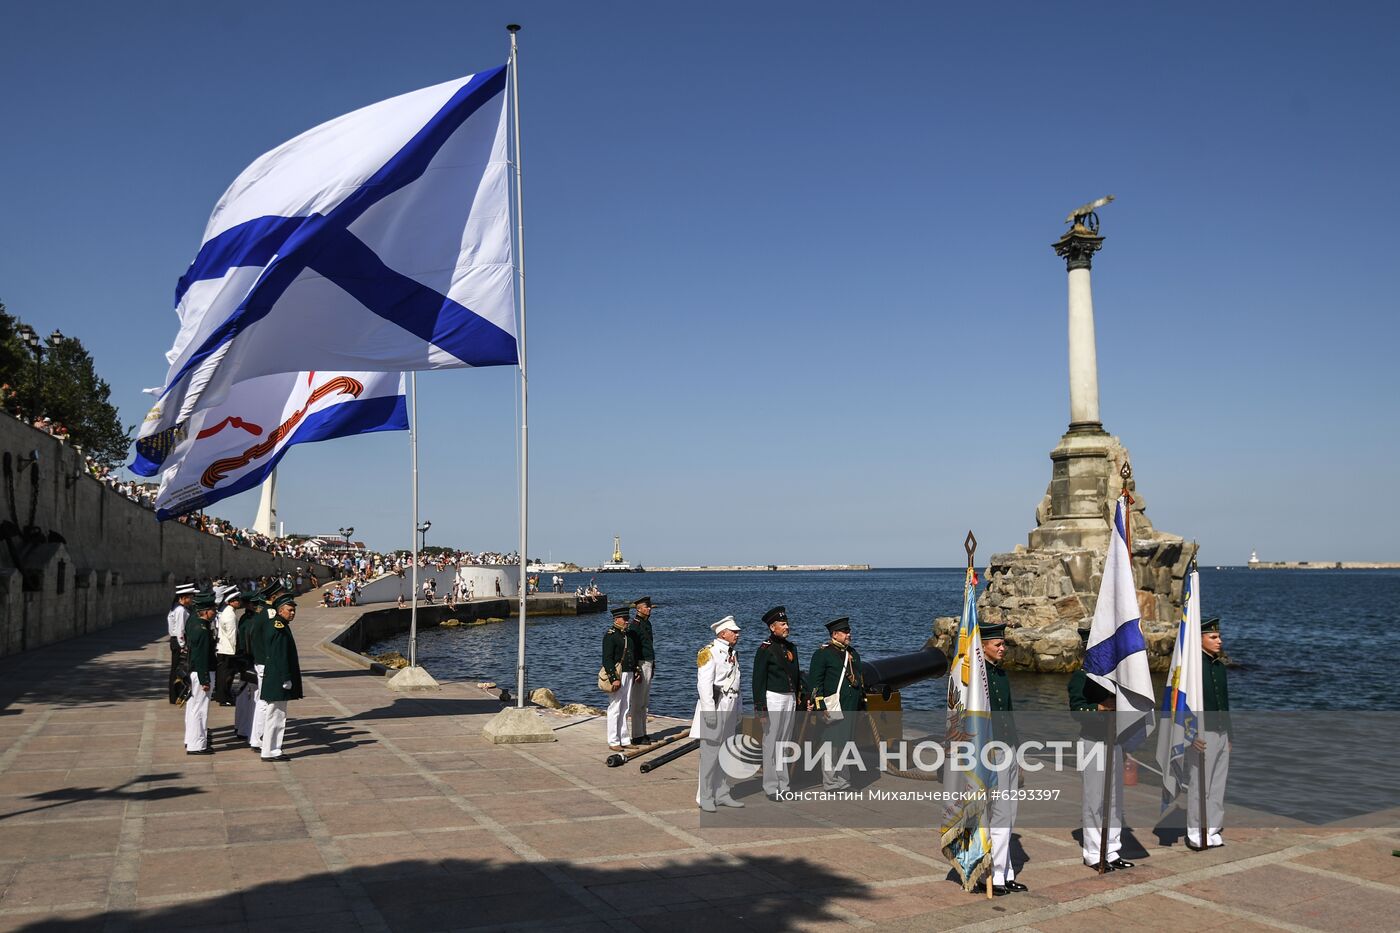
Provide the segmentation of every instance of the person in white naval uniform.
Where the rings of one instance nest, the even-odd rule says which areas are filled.
[[[724,742],[736,733],[742,713],[740,687],[741,673],[734,649],[741,631],[733,616],[727,616],[711,626],[716,639],[699,651],[697,657],[697,684],[698,698],[689,736],[701,740],[700,759],[696,800],[700,810],[716,813],[716,805],[739,808],[745,807],[743,803],[733,799],[729,782],[720,765],[720,751]]]
[[[184,650],[185,626],[191,615],[189,608],[197,589],[193,583],[185,583],[175,587],[176,603],[170,610],[167,616],[167,623],[171,661],[169,676],[169,702],[175,705],[178,701],[176,681],[181,667],[181,657]]]
[[[216,590],[216,599],[223,605],[217,616],[215,630],[215,646],[217,667],[215,679],[215,698],[220,706],[234,706],[230,690],[232,680],[235,675],[235,664],[237,625],[243,604],[243,597],[237,586],[230,584]]]

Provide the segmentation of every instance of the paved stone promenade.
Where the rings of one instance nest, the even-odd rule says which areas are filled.
[[[929,831],[701,829],[694,803],[694,755],[645,776],[634,767],[605,768],[601,723],[559,719],[558,744],[496,748],[481,741],[481,726],[500,705],[466,684],[427,697],[396,697],[377,676],[348,668],[315,648],[354,611],[305,609],[296,622],[309,698],[292,706],[288,764],[267,764],[232,742],[230,709],[212,710],[217,755],[187,758],[181,747],[182,717],[163,697],[167,660],[162,619],[133,623],[0,662],[0,928],[55,930],[338,930],[795,930],[855,927],[930,930],[1396,930],[1400,923],[1400,833],[1372,830],[1234,830],[1225,849],[1201,854],[1150,845],[1134,870],[1097,878],[1081,865],[1078,847],[1069,837],[1027,829],[1019,834],[1030,893],[988,900],[969,896],[952,884]]]

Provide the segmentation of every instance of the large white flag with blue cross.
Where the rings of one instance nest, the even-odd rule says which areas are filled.
[[[1126,500],[1121,496],[1117,502],[1110,532],[1108,549],[1083,663],[1083,670],[1092,681],[1115,694],[1118,739],[1128,751],[1140,744],[1151,726],[1150,713],[1156,705],[1138,599],[1127,540],[1130,512]]]
[[[506,67],[500,67],[382,101],[315,127],[260,157],[235,180],[216,205],[193,263],[178,282],[174,298],[181,328],[167,356],[169,368],[157,402],[139,430],[134,472],[154,476],[194,413],[221,402],[234,385],[255,376],[312,370],[401,371],[517,363],[506,116]]]

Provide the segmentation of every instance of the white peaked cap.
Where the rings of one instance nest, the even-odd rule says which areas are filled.
[[[711,625],[712,630],[716,636],[725,631],[732,631],[739,632],[740,628],[732,615],[729,615]]]

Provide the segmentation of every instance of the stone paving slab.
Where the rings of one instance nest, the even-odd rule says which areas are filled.
[[[1067,834],[1028,828],[1018,834],[1029,893],[994,899],[969,896],[951,882],[930,831],[906,828],[858,830],[815,821],[792,827],[702,826],[693,802],[696,759],[690,755],[646,776],[632,766],[607,769],[601,721],[548,714],[560,741],[546,746],[491,746],[480,733],[500,703],[469,684],[448,684],[438,694],[395,696],[379,678],[315,647],[354,618],[354,611],[307,608],[296,622],[308,697],[292,705],[287,764],[267,764],[233,740],[230,709],[211,710],[216,755],[188,758],[181,747],[184,717],[163,698],[167,663],[163,619],[132,622],[0,662],[0,930],[365,931],[499,930],[812,930],[866,928],[901,930],[1392,930],[1400,927],[1400,834],[1393,830],[1286,827],[1230,831],[1228,847],[1201,854],[1150,844],[1137,869],[1099,878],[1080,865],[1078,844]]]

